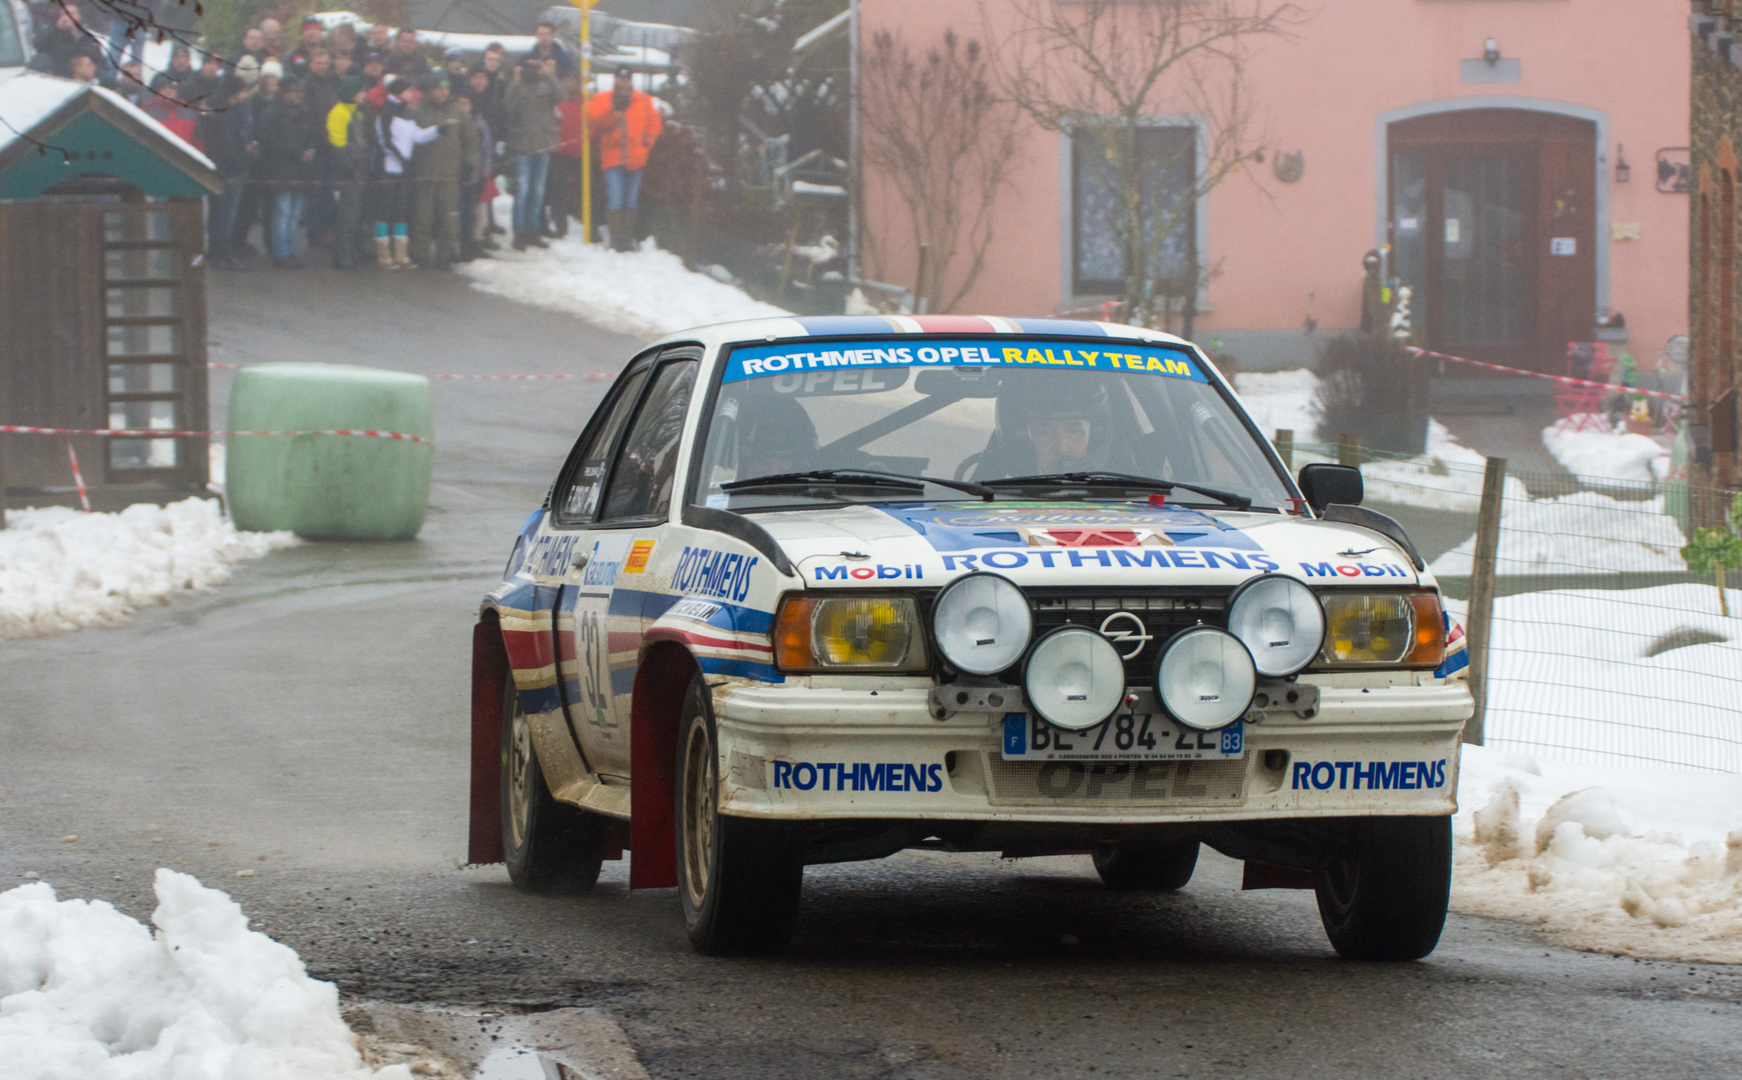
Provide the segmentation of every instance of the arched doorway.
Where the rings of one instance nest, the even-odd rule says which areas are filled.
[[[1387,126],[1387,237],[1392,246],[1394,273],[1413,290],[1413,313],[1421,342],[1433,349],[1530,370],[1564,371],[1566,343],[1592,339],[1598,304],[1598,125],[1594,120],[1525,108],[1471,108],[1430,113],[1392,122]]]

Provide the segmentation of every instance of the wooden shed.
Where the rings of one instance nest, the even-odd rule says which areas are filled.
[[[0,81],[0,247],[0,424],[73,429],[202,430],[209,427],[203,196],[221,191],[221,182],[206,157],[119,96],[96,86],[29,72]],[[136,502],[165,502],[205,492],[208,479],[207,438],[184,436],[123,438],[79,435],[70,437],[94,510],[112,510]],[[0,433],[0,476],[5,506],[79,505],[67,438],[57,435]]]

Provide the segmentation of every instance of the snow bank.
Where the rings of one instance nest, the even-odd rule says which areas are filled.
[[[137,504],[117,513],[86,514],[60,507],[8,513],[8,527],[0,532],[0,639],[55,635],[84,627],[124,625],[133,611],[141,607],[167,603],[176,592],[204,588],[229,578],[233,564],[297,542],[290,533],[240,533],[222,516],[215,502],[193,498],[167,506]]]
[[[1678,553],[1686,542],[1675,518],[1665,515],[1662,495],[1648,500],[1618,500],[1594,491],[1583,491],[1560,497],[1531,500],[1521,489],[1515,496],[1510,487],[1517,482],[1508,477],[1495,570],[1500,575],[1630,572],[1685,572],[1687,566]],[[1468,575],[1471,571],[1475,539],[1473,535],[1435,560],[1431,568],[1436,575]],[[1479,497],[1480,475],[1475,486]]]
[[[1596,951],[1728,963],[1742,962],[1742,776],[1599,768],[1513,756],[1491,747],[1464,747],[1459,788],[1460,810],[1455,819],[1453,909],[1471,914],[1535,923],[1560,944]]]
[[[296,952],[249,928],[237,903],[186,875],[159,868],[154,885],[159,904],[152,917],[156,933],[103,902],[59,901],[47,883],[31,883],[0,895],[0,1059],[14,1080],[337,1080],[410,1080],[411,1071],[403,1065],[372,1071],[364,1066],[354,1036],[340,1017],[336,986],[310,978]]]
[[[1311,411],[1320,379],[1308,368],[1275,372],[1240,372],[1235,379],[1238,396],[1262,434],[1270,440],[1278,429],[1291,430],[1297,443],[1314,442],[1317,422]]]
[[[1490,684],[1486,729],[1488,744],[1595,765],[1687,768],[1742,773],[1742,618],[1720,616],[1714,587],[1691,583],[1632,590],[1567,590],[1518,594],[1496,599],[1490,650]],[[1448,601],[1455,618],[1466,620],[1465,603]],[[1742,612],[1742,590],[1731,590],[1732,611]]]
[[[1442,423],[1429,419],[1426,453],[1408,460],[1368,462],[1362,466],[1367,501],[1475,513],[1479,504],[1486,458],[1461,444]],[[1240,373],[1236,379],[1240,398],[1262,433],[1269,439],[1277,429],[1292,429],[1297,443],[1318,442],[1313,405],[1320,380],[1311,370],[1298,369],[1271,373]],[[1508,498],[1525,499],[1529,496],[1521,481],[1508,477],[1505,493]]]
[[[518,252],[507,249],[457,267],[479,289],[528,304],[573,314],[599,327],[649,340],[692,327],[735,320],[787,316],[790,312],[752,298],[738,288],[686,269],[677,255],[656,249],[650,239],[640,251],[616,253],[601,245],[586,245],[573,237],[551,240],[549,249]]]
[[[1623,431],[1610,431],[1606,417],[1582,416],[1574,420],[1562,419],[1544,429],[1541,436],[1543,445],[1560,464],[1583,481],[1598,482],[1603,478],[1643,481],[1660,481],[1668,475],[1671,454],[1668,448],[1649,436]]]

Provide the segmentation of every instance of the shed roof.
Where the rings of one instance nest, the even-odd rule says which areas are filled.
[[[0,199],[34,199],[52,186],[79,176],[109,176],[123,179],[149,196],[190,198],[221,191],[222,183],[209,159],[129,102],[106,88],[33,72],[24,72],[0,82]]]

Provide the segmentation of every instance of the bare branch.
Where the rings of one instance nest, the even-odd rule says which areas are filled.
[[[949,311],[970,291],[985,267],[998,197],[1009,182],[1016,155],[1018,113],[994,91],[986,53],[976,40],[963,41],[948,29],[937,41],[916,52],[898,32],[876,32],[861,63],[861,128],[865,166],[888,178],[906,212],[913,243],[929,250],[928,265],[915,297],[934,311]],[[965,269],[956,269],[961,256],[968,260]]]
[[[1248,60],[1260,41],[1288,36],[1306,17],[1302,8],[1286,0],[1018,0],[994,10],[980,0],[987,38],[1004,42],[993,64],[1002,94],[1040,128],[1069,135],[1092,160],[1102,159],[1114,197],[1107,224],[1124,252],[1127,317],[1146,323],[1153,318],[1157,294],[1170,301],[1183,296],[1188,324],[1201,272],[1192,223],[1199,200],[1258,156],[1251,142],[1251,102],[1246,92]],[[1141,135],[1162,116],[1189,117],[1197,132],[1188,160],[1158,160],[1158,143]],[[1164,273],[1160,264],[1165,250],[1185,243],[1187,266]],[[1172,203],[1157,198],[1157,177],[1168,182]],[[1010,11],[1015,12],[1015,31],[1007,31]]]

